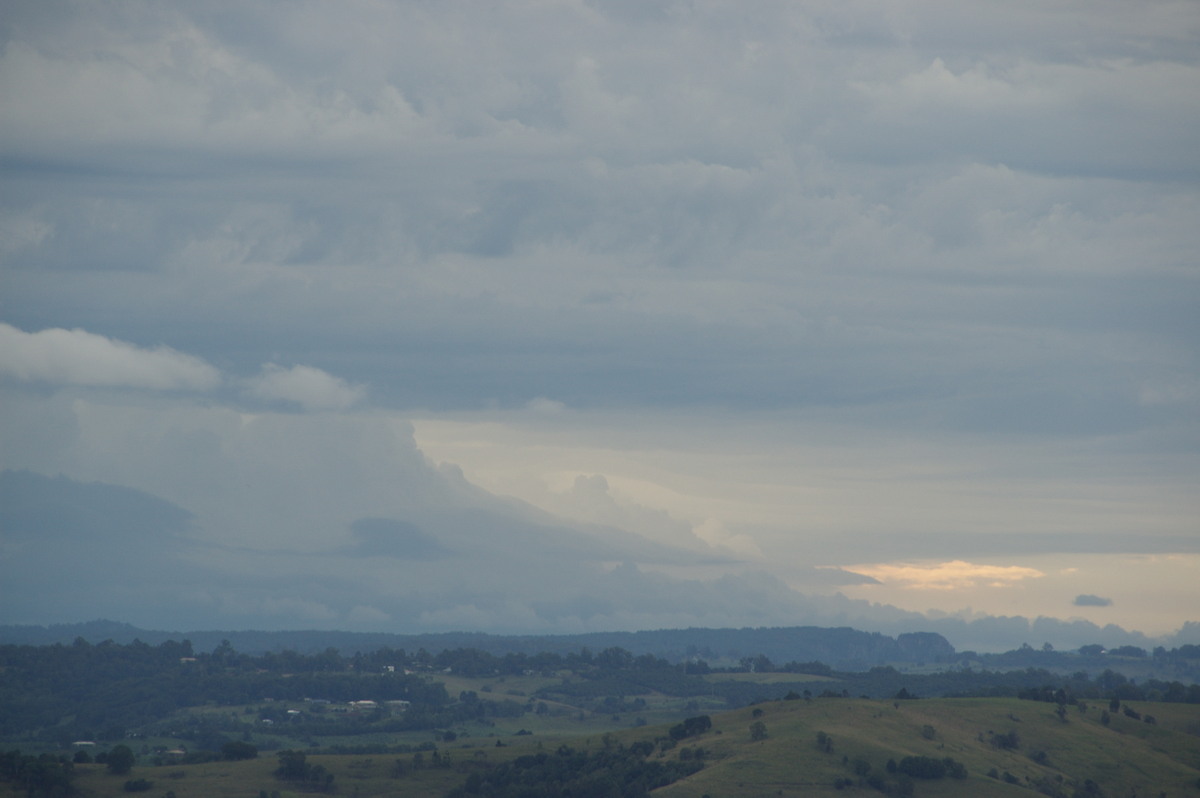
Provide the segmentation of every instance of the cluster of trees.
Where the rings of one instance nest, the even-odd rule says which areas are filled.
[[[362,672],[331,649],[311,657],[287,652],[256,657],[240,654],[224,643],[209,654],[195,653],[187,641],[150,646],[138,641],[125,646],[107,642],[95,645],[79,640],[70,646],[0,646],[0,738],[31,736],[37,741],[67,744],[76,739],[123,739],[130,730],[144,729],[180,708],[206,704],[233,705],[272,700],[300,700],[309,696],[342,702],[368,697],[380,701],[401,699],[409,701],[413,710],[403,718],[404,728],[431,728],[452,719],[443,716],[452,702],[442,685],[405,672]],[[355,733],[359,732],[325,721],[320,733]],[[228,739],[214,739],[217,748]]]
[[[302,784],[311,789],[316,789],[329,792],[333,790],[334,776],[326,770],[323,765],[315,765],[307,761],[306,755],[302,752],[289,750],[279,753],[279,766],[274,772],[275,777],[281,780]]]
[[[1168,682],[1149,678],[1140,684],[1113,670],[1106,670],[1094,678],[1090,678],[1086,673],[1078,672],[1066,677],[1054,677],[1042,684],[1021,689],[1016,694],[1018,698],[1069,705],[1074,705],[1083,699],[1099,699],[1153,701],[1200,704],[1200,684],[1187,685],[1177,681]],[[1045,671],[1031,671],[1032,675],[1044,675]]]
[[[564,798],[568,796],[594,796],[598,798],[642,798],[654,790],[691,775],[704,767],[703,761],[695,756],[672,759],[648,758],[657,748],[652,741],[640,741],[627,747],[618,746],[591,753],[562,746],[554,754],[544,753],[520,757],[507,764],[471,773],[464,784],[449,793],[449,798],[466,798],[483,795],[492,798]]]
[[[686,719],[681,723],[671,727],[669,731],[669,735],[672,740],[678,741],[705,733],[712,728],[712,723],[711,718],[707,715],[692,717]]]
[[[958,652],[953,659],[961,664],[976,663],[987,668],[1044,668],[1068,671],[1083,670],[1094,672],[1104,669],[1123,669],[1133,672],[1153,672],[1161,676],[1173,676],[1191,681],[1200,679],[1200,645],[1187,644],[1170,649],[1160,646],[1148,651],[1140,646],[1124,645],[1109,649],[1100,644],[1085,645],[1074,651],[1057,651],[1048,643],[1038,649],[1027,644],[1007,652],[981,655],[971,651]]]
[[[1092,677],[1082,670],[1066,676],[1036,668],[996,671],[962,669],[913,676],[882,665],[863,672],[838,672],[820,662],[790,662],[777,667],[765,654],[744,658],[737,667],[722,672],[694,656],[680,663],[615,647],[593,651],[494,654],[473,648],[448,649],[435,653],[387,648],[345,656],[330,647],[313,655],[287,651],[253,655],[238,652],[225,640],[208,653],[195,651],[190,641],[165,641],[155,646],[136,641],[124,646],[108,641],[94,645],[79,638],[72,645],[0,645],[0,739],[31,738],[37,742],[67,744],[76,739],[123,740],[129,731],[152,731],[195,741],[196,747],[216,752],[265,720],[288,725],[288,735],[298,739],[443,728],[495,716],[515,717],[538,708],[538,700],[558,697],[609,715],[639,710],[638,696],[651,692],[678,697],[720,699],[730,708],[787,695],[798,697],[812,683],[757,684],[737,677],[732,671],[771,671],[824,676],[822,696],[1013,696],[1071,704],[1082,698],[1200,702],[1200,685],[1146,679],[1138,683],[1110,669]],[[383,707],[349,716],[321,713],[318,705],[300,715],[258,716],[205,720],[206,726],[169,727],[163,720],[180,708],[205,704],[236,705],[319,697],[337,703],[369,697],[381,703],[398,698],[411,702],[406,712],[392,715]],[[484,700],[470,692],[452,699],[435,675],[442,672],[484,677],[534,673],[569,674],[573,678],[543,689],[530,700]],[[1200,654],[1200,647],[1188,646],[1146,655],[1164,661]],[[1029,650],[1039,656],[1057,653]]]
[[[949,778],[961,780],[967,778],[968,772],[963,764],[949,757],[941,758],[922,756],[906,756],[898,763],[893,759],[889,759],[884,768],[874,768],[867,759],[859,758],[852,760],[842,759],[855,777],[844,776],[836,778],[833,786],[839,790],[859,785],[869,787],[889,795],[910,796],[914,794],[914,779],[935,780]],[[823,741],[818,738],[818,746],[827,752],[832,750],[832,742],[827,738]]]
[[[136,761],[136,755],[127,745],[119,744],[109,751],[98,753],[94,759],[86,751],[80,750],[70,757],[45,753],[37,755],[27,755],[18,750],[11,750],[0,754],[0,781],[22,790],[31,798],[68,796],[74,793],[75,764],[103,763],[113,775],[124,775],[129,773]]]
[[[10,785],[15,789],[23,789],[30,798],[55,798],[72,794],[73,790],[74,764],[64,756],[55,756],[48,754],[34,755],[23,755],[18,749],[0,754],[0,780]]]

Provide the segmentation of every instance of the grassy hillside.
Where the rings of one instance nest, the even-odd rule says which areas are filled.
[[[854,773],[855,759],[867,763],[873,772],[885,771],[888,759],[900,762],[905,756],[950,757],[966,766],[968,779],[914,780],[914,794],[921,796],[1019,795],[1019,789],[1032,787],[1046,794],[1073,796],[1091,779],[1106,796],[1151,795],[1200,795],[1200,707],[1151,703],[1138,706],[1156,716],[1158,724],[1150,725],[1110,712],[1110,726],[1102,725],[1100,705],[1083,712],[1071,707],[1065,722],[1056,717],[1055,705],[1007,699],[942,699],[900,702],[825,699],[812,702],[774,702],[714,717],[714,732],[706,737],[713,754],[708,768],[685,781],[659,791],[665,796],[880,794],[860,784],[864,779]],[[995,746],[996,736],[1016,731],[1018,743],[1014,750]],[[767,739],[752,742],[749,728],[756,720],[766,727]],[[832,741],[831,752],[819,750],[816,739],[821,731]],[[855,785],[839,792],[833,786],[836,779],[851,779]],[[1004,774],[1010,774],[1017,784],[1005,783]],[[993,768],[1000,779],[987,777]]]
[[[666,797],[880,795],[867,781],[883,778],[886,787],[899,795],[906,780],[915,796],[1013,796],[1021,794],[1131,796],[1200,796],[1200,706],[1135,702],[1132,708],[1156,718],[1154,725],[1110,711],[1108,725],[1101,721],[1108,704],[1069,708],[1061,720],[1054,704],[1006,699],[936,699],[908,701],[821,698],[812,700],[776,701],[712,716],[712,728],[698,736],[672,742],[666,725],[589,734],[568,740],[578,750],[616,750],[645,739],[657,743],[651,757],[666,760],[703,756],[706,768],[653,794]],[[361,756],[309,755],[308,760],[334,774],[338,796],[441,796],[475,773],[485,776],[497,765],[534,752],[553,754],[565,737],[533,736],[478,736],[440,745],[437,753]],[[104,798],[127,796],[125,781],[142,777],[155,783],[145,795],[160,798],[170,791],[178,798],[248,797],[279,790],[281,798],[302,793],[273,777],[277,758],[267,753],[257,760],[182,766],[138,766],[127,776],[112,776],[96,765],[82,766],[77,783],[84,794]],[[910,779],[888,772],[887,761],[902,763],[906,757],[950,758],[966,767],[966,779]]]

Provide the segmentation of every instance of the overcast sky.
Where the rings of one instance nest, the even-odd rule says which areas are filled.
[[[803,622],[809,596],[834,594],[908,609],[1077,618],[1162,634],[1200,618],[1200,15],[1195,2],[642,2],[56,2],[0,2],[0,467],[67,479],[35,484],[91,508],[79,485],[96,481],[142,492],[114,503],[132,518],[187,518],[175,525],[182,616],[192,624],[542,630]],[[33,591],[7,622],[85,620],[93,614]],[[10,527],[2,551],[9,574],[29,573],[33,545]],[[159,624],[132,587],[103,608]],[[152,497],[184,515],[147,515]]]

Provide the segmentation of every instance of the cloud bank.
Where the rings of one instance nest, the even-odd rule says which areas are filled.
[[[1071,607],[1083,617],[1174,628],[1195,614],[1197,540],[1200,252],[1200,55],[1188,3],[843,2],[622,3],[295,2],[285,7],[197,0],[148,4],[12,0],[0,27],[0,191],[0,465],[45,476],[140,490],[195,517],[186,563],[239,574],[236,588],[188,593],[211,613],[326,623],[689,623],[801,616],[796,591],[840,591],[874,603],[928,601],[940,610],[1043,613],[1103,584],[1112,607]],[[545,566],[572,601],[533,597],[523,565],[429,592],[439,602],[402,598],[364,552],[404,569],[404,552],[485,550],[503,540],[516,547],[560,541],[593,571]],[[250,548],[257,570],[279,576],[259,585],[218,547]],[[339,561],[337,581],[305,583],[320,556]],[[393,524],[392,538],[354,525],[365,518]],[[733,601],[723,605],[706,593],[722,578]],[[769,573],[755,594],[749,568]]]

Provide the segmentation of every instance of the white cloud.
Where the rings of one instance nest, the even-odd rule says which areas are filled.
[[[298,404],[307,410],[346,410],[361,401],[366,392],[365,386],[351,384],[318,368],[301,365],[285,368],[272,363],[263,365],[261,374],[245,381],[246,389],[252,397],[269,402],[288,402]]]
[[[77,329],[53,328],[30,334],[8,324],[0,323],[0,374],[23,381],[94,387],[117,387],[160,390],[206,391],[216,388],[222,381],[217,369],[200,359],[164,346],[151,349]]]

